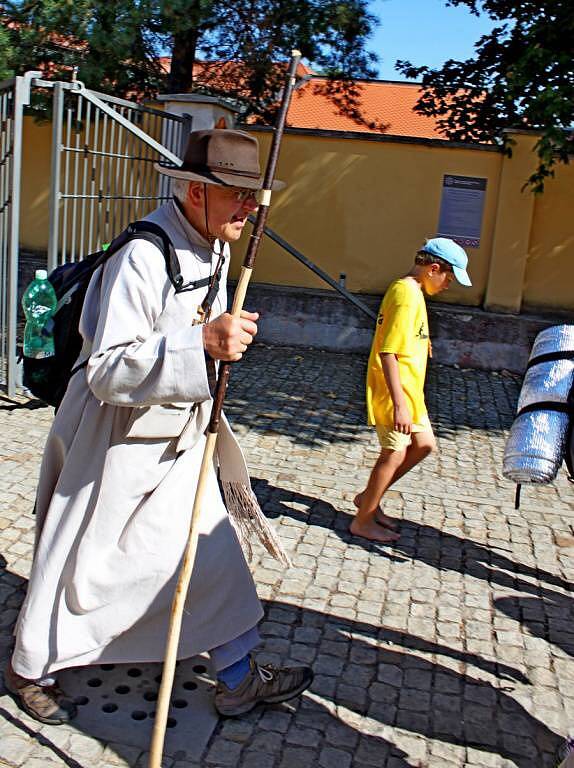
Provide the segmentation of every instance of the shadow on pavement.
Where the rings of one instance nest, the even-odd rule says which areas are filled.
[[[262,634],[266,641],[262,653],[276,656],[279,661],[303,661],[312,663],[316,675],[311,694],[295,702],[251,713],[248,717],[257,722],[259,718],[287,717],[286,730],[308,728],[325,735],[327,746],[339,745],[352,749],[357,760],[372,764],[373,756],[377,756],[377,764],[383,766],[387,761],[395,768],[413,768],[422,764],[407,762],[405,753],[389,741],[390,729],[397,727],[421,736],[460,746],[467,746],[512,759],[519,768],[547,765],[561,742],[560,736],[538,720],[503,690],[504,686],[474,677],[465,668],[469,664],[501,681],[527,682],[522,674],[511,666],[491,662],[474,653],[459,651],[405,632],[275,601],[267,601]],[[50,736],[52,729],[33,730],[35,723],[28,718],[21,719],[0,707],[0,716],[50,750],[70,768],[89,768],[65,755]],[[12,589],[11,609],[16,609],[23,596],[24,580],[8,572],[3,561],[0,585],[8,584]],[[6,639],[15,619],[14,610],[10,621],[2,623],[3,665],[10,654]],[[370,734],[362,733],[360,719],[363,715],[370,719]],[[449,663],[422,658],[417,652],[450,659]],[[122,747],[114,742],[113,750],[122,756]],[[347,710],[352,716],[343,717],[340,708]]]
[[[541,568],[535,568],[523,563],[517,562],[477,542],[440,531],[429,525],[402,520],[400,529],[401,539],[392,545],[371,542],[351,535],[347,529],[352,516],[338,510],[330,503],[324,500],[269,484],[267,480],[252,478],[253,488],[266,515],[271,518],[285,516],[312,525],[324,527],[334,531],[341,539],[371,551],[379,551],[386,557],[399,558],[403,557],[424,562],[440,571],[453,571],[474,577],[502,587],[507,587],[550,600],[566,598],[562,595],[525,579],[535,579],[564,590],[570,590],[571,586],[566,580]],[[307,509],[293,508],[291,502]]]
[[[39,733],[24,722],[19,717],[15,716],[0,706],[0,718],[6,721],[19,730],[22,735],[36,741],[38,745],[49,749],[55,757],[62,761],[62,763],[70,768],[88,768],[68,755],[44,733]]]
[[[402,728],[425,737],[460,746],[470,747],[511,759],[521,768],[550,764],[562,738],[534,717],[504,690],[509,685],[494,685],[467,672],[466,665],[471,665],[492,675],[499,680],[527,682],[524,674],[510,666],[489,662],[475,653],[463,652],[401,631],[270,601],[266,605],[267,622],[263,628],[268,644],[273,645],[273,636],[277,629],[274,622],[288,624],[294,628],[293,639],[289,639],[291,653],[295,657],[305,645],[319,642],[318,654],[311,662],[316,675],[311,691],[334,703],[386,726]],[[450,663],[429,660],[408,651],[412,650],[462,662],[464,671],[456,671]],[[354,752],[356,759],[361,762],[360,752]]]
[[[574,603],[570,597],[554,592],[545,592],[542,596],[536,597],[526,596],[502,597],[494,600],[494,605],[496,609],[515,619],[528,629],[531,635],[543,639],[561,649],[570,656],[574,656]]]
[[[480,430],[488,432],[508,430],[514,420],[521,383],[521,378],[513,374],[500,374],[472,369],[462,369],[430,363],[425,386],[425,398],[433,428],[437,436],[447,438],[461,430]]]
[[[31,410],[41,409],[50,407],[42,401],[36,399],[28,400],[22,402],[13,400],[7,397],[0,395],[0,411]]]
[[[289,436],[293,442],[305,446],[317,447],[335,443],[351,443],[369,436],[367,428],[364,391],[367,357],[362,355],[324,353],[319,350],[274,348],[255,345],[249,351],[249,365],[234,367],[225,408],[229,419],[258,434]],[[462,430],[477,429],[491,432],[508,429],[513,422],[520,386],[520,377],[475,370],[464,370],[431,363],[427,374],[426,399],[435,434],[446,439]]]

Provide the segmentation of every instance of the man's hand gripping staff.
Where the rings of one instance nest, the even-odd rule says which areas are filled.
[[[223,315],[220,322],[221,328],[214,322],[209,329],[204,329],[204,342],[208,353],[211,345],[215,356],[223,361],[220,366],[212,410],[191,519],[188,539],[173,599],[162,679],[159,694],[150,749],[149,768],[160,768],[171,693],[173,684],[184,605],[194,564],[198,537],[198,521],[201,511],[209,469],[213,460],[222,409],[230,374],[230,363],[239,359],[253,335],[250,325],[257,319],[257,315],[243,311],[244,300],[265,226],[271,198],[271,191],[276,169],[283,132],[295,80],[296,69],[301,55],[299,51],[293,51],[288,71],[288,76],[278,116],[264,178],[255,224],[250,239],[233,302],[231,316]],[[221,340],[229,329],[223,326],[234,322],[236,331],[231,342],[222,351]]]
[[[260,315],[242,309],[238,317],[228,313],[224,313],[209,323],[203,325],[203,338],[204,348],[212,359],[229,362],[235,362],[240,359],[257,332],[256,321]]]

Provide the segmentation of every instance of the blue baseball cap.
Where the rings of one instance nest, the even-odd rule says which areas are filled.
[[[458,282],[465,286],[471,286],[472,284],[466,269],[468,262],[468,258],[466,253],[462,247],[449,238],[438,237],[427,240],[425,244],[420,248],[420,252],[424,252],[441,259],[452,265],[454,275]]]

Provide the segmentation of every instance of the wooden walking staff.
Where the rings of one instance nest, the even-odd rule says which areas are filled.
[[[160,768],[163,750],[169,706],[175,671],[184,607],[195,559],[198,537],[198,521],[200,514],[208,475],[212,467],[222,409],[230,374],[230,363],[220,363],[219,373],[195,497],[190,524],[189,535],[172,604],[162,679],[157,704],[150,750],[149,768]],[[293,50],[286,85],[284,90],[263,182],[256,220],[241,271],[232,306],[232,314],[236,317],[240,316],[260,242],[263,236],[271,197],[271,189],[274,177],[287,113],[295,80],[295,72],[301,53]]]

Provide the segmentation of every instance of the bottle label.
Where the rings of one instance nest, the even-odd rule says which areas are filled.
[[[46,275],[38,276],[29,286],[24,293],[22,301],[26,322],[24,331],[23,348],[24,357],[37,359],[48,358],[55,355],[53,332],[53,317],[57,304],[57,299],[52,285],[45,279]]]
[[[51,357],[54,355],[54,349],[50,350],[45,348],[43,349],[33,350],[32,354],[26,356],[35,359],[43,359]]]

